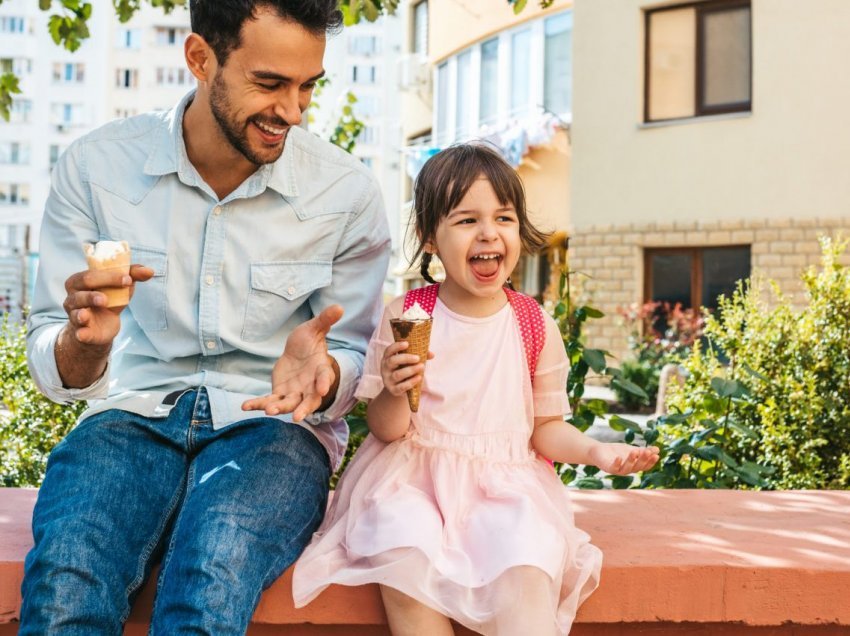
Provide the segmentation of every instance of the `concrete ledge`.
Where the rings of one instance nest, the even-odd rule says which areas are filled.
[[[682,490],[678,491],[613,491],[573,492],[577,524],[588,532],[605,555],[601,586],[580,610],[573,636],[615,636],[684,634],[703,636],[722,634],[824,636],[850,635],[850,492],[824,491],[755,492]],[[258,636],[284,633],[297,636],[346,634],[352,636],[388,634],[377,587],[332,587],[306,608],[295,611],[290,598],[291,572],[287,573],[264,593],[248,634]],[[0,492],[0,635],[15,634],[24,557],[31,544],[30,518],[36,491],[4,488]],[[154,587],[149,583],[136,603],[126,634],[143,634],[151,606]]]

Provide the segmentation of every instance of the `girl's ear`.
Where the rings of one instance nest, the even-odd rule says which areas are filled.
[[[436,253],[436,249],[432,241],[428,240],[423,245],[423,252],[427,253],[432,255]]]

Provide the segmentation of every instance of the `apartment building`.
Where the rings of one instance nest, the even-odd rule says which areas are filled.
[[[572,117],[572,2],[558,0],[546,9],[530,4],[517,16],[507,2],[501,3],[483,0],[458,3],[447,0],[424,0],[404,5],[407,37],[400,78],[403,95],[405,156],[407,167],[402,189],[409,200],[413,180],[424,162],[438,150],[458,141],[483,140],[499,148],[524,181],[532,218],[541,226],[555,232],[550,250],[543,255],[523,257],[513,279],[517,288],[541,298],[550,282],[553,266],[562,261],[566,230],[570,215],[570,155],[569,130]],[[412,286],[419,283],[416,270],[404,273]]]
[[[397,61],[402,45],[401,18],[397,16],[384,15],[373,23],[364,20],[328,38],[324,64],[329,82],[314,99],[318,107],[311,110],[309,129],[321,137],[329,140],[347,102],[346,97],[349,93],[357,99],[351,106],[358,120],[364,123],[365,127],[356,139],[353,154],[372,170],[380,186],[389,219],[393,245],[397,246],[400,239],[398,231],[401,210],[399,149],[401,134],[401,101],[397,87]],[[388,281],[388,293],[394,293],[392,281]]]
[[[803,5],[792,0],[708,0],[701,2],[626,0],[614,3],[575,0],[572,196],[570,220],[570,264],[589,277],[585,287],[606,315],[591,332],[591,344],[624,355],[627,341],[618,321],[618,308],[650,300],[669,301],[687,307],[716,307],[718,294],[731,292],[739,279],[758,271],[777,281],[788,295],[801,292],[799,273],[819,260],[818,234],[850,236],[849,127],[846,122],[850,69],[850,4],[842,0],[821,0]]]
[[[48,28],[50,13],[39,10],[38,4],[27,0],[7,0],[0,4],[0,72],[13,72],[20,78],[21,95],[15,95],[9,122],[0,122],[0,311],[18,318],[30,295],[37,260],[39,227],[50,185],[50,174],[60,154],[78,137],[110,120],[147,111],[169,109],[195,82],[183,63],[183,42],[189,31],[189,13],[180,7],[169,16],[145,3],[129,23],[121,25],[110,5],[96,6],[89,21],[90,37],[73,53],[53,43]]]

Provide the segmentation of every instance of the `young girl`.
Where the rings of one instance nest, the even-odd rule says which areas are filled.
[[[569,409],[565,388],[569,365],[556,323],[535,304],[531,315],[521,296],[504,287],[524,248],[538,250],[546,239],[527,219],[522,184],[513,169],[494,151],[479,145],[459,145],[440,152],[426,163],[415,184],[414,208],[424,276],[433,253],[438,255],[445,268],[445,282],[437,287],[427,372],[417,356],[405,352],[408,342],[393,343],[389,320],[403,313],[404,297],[391,302],[370,344],[357,397],[369,401],[367,419],[371,433],[345,472],[323,524],[295,567],[293,586],[296,607],[304,606],[330,584],[355,585],[379,583],[392,634],[437,636],[453,633],[450,619],[483,634],[565,634],[570,630],[578,606],[597,586],[602,555],[574,525],[569,495],[546,458],[561,462],[593,464],[610,473],[621,474],[647,469],[657,461],[657,450],[596,442],[563,420]],[[405,392],[422,383],[419,411],[411,413]],[[535,319],[545,340],[541,350],[532,352]]]

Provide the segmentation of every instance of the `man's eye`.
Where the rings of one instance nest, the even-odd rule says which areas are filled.
[[[309,83],[311,84],[306,84],[302,86],[302,90],[309,91],[314,89],[316,85],[315,83]]]
[[[259,83],[258,86],[263,89],[268,90],[273,90],[277,89],[280,85],[279,83],[269,84],[265,84]]]

